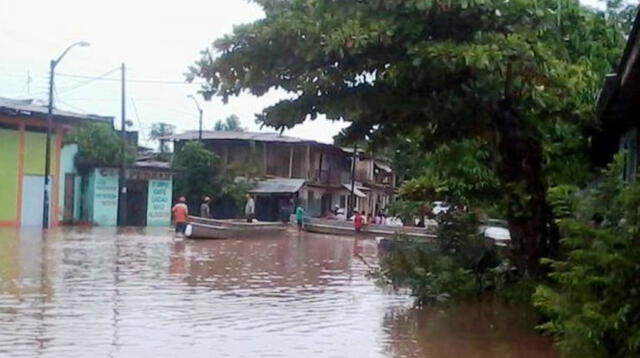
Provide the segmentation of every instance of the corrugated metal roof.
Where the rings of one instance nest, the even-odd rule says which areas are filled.
[[[365,195],[356,185],[354,188],[354,194],[358,197],[362,198],[366,197],[366,193]],[[343,187],[349,192],[347,193],[351,193],[351,184],[343,184]]]
[[[303,179],[275,178],[271,178],[273,179],[268,179],[257,181],[254,188],[250,192],[254,194],[292,194],[297,192],[304,186],[306,181]],[[246,178],[237,178],[236,181],[246,181]]]
[[[224,131],[203,131],[202,136],[203,140],[235,140],[250,141],[265,142],[315,144],[334,147],[339,150],[341,149],[332,145],[315,141],[292,137],[284,136],[278,133],[268,132],[246,132]],[[179,141],[184,140],[197,140],[199,135],[198,131],[187,131],[187,132],[180,134],[163,137],[160,139],[167,140]]]
[[[0,98],[0,113],[11,115],[36,116],[46,116],[48,113],[48,109],[47,105],[42,105],[38,104],[32,99],[19,100],[1,97]],[[86,120],[112,122],[114,117],[101,116],[89,114],[81,114],[73,112],[65,111],[53,108],[53,112],[54,117],[76,120]]]
[[[135,167],[142,168],[167,169],[168,170],[172,169],[171,168],[171,164],[166,162],[156,161],[137,161],[134,164]]]
[[[392,171],[391,167],[377,160],[375,161],[374,162],[375,166],[376,166],[380,169],[388,173],[392,173]]]

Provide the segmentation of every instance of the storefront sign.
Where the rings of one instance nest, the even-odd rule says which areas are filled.
[[[171,217],[171,211],[172,185],[171,180],[150,180],[148,186],[147,226],[166,226],[170,225]]]
[[[101,226],[115,226],[117,222],[118,194],[118,177],[113,175],[107,175],[111,173],[102,173],[102,170],[97,170],[95,176],[93,205],[93,214],[95,223]]]

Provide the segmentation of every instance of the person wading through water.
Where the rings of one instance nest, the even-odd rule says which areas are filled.
[[[299,204],[296,209],[295,213],[296,215],[296,219],[298,227],[299,230],[303,229],[304,224],[304,220],[305,212],[303,206],[302,208],[302,204]]]
[[[205,196],[201,205],[200,210],[200,216],[204,218],[209,218],[211,217],[210,212],[210,204],[211,200],[210,197],[206,196]]]
[[[253,198],[252,198],[250,194],[246,194],[247,201],[245,207],[245,214],[247,222],[250,223],[252,222],[255,216],[255,202]]]
[[[176,236],[184,236],[187,225],[188,219],[188,208],[186,204],[186,198],[182,195],[178,200],[178,201],[172,209],[172,213],[173,213],[175,225],[175,230]]]

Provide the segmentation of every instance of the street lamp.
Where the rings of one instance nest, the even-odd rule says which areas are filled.
[[[199,112],[199,136],[198,134],[199,141],[202,141],[202,125],[203,115],[203,111],[200,106],[196,98],[192,95],[188,95],[187,97],[193,99]]]
[[[81,41],[72,44],[66,48],[56,60],[51,60],[50,65],[49,92],[49,98],[47,120],[47,129],[45,155],[44,191],[43,210],[43,229],[47,229],[49,226],[49,215],[50,199],[49,190],[50,182],[49,178],[50,174],[50,157],[51,155],[50,150],[53,114],[53,101],[54,75],[56,67],[64,57],[72,48],[77,46],[84,47],[90,46],[89,42]]]

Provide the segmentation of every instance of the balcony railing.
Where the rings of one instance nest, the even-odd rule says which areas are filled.
[[[324,170],[320,170],[316,169],[310,171],[308,177],[309,182],[316,184],[336,186],[339,186],[346,182],[349,182],[349,174],[340,171]]]

